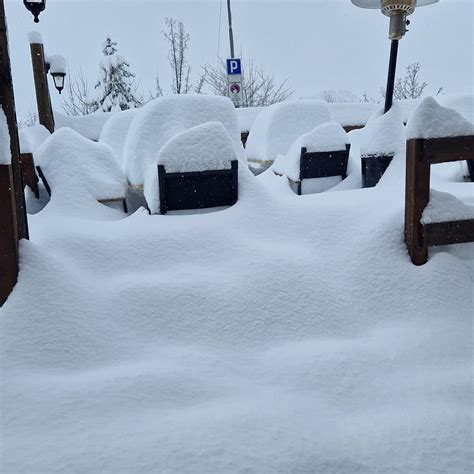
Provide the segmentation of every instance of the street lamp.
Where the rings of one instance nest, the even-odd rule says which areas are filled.
[[[359,7],[369,9],[380,9],[382,13],[390,18],[389,38],[392,41],[391,46],[389,69],[387,84],[385,106],[385,112],[389,111],[393,103],[393,98],[397,58],[398,52],[398,44],[407,31],[406,27],[410,23],[406,18],[415,11],[415,8],[436,3],[440,0],[351,0],[353,4]]]
[[[56,88],[60,95],[64,88],[64,84],[66,75],[66,62],[63,56],[56,55],[48,57],[46,67],[46,71],[50,73],[53,79]]]
[[[34,22],[37,23],[39,22],[39,14],[45,9],[46,5],[46,0],[24,0],[23,2],[26,8],[33,14],[34,18]]]

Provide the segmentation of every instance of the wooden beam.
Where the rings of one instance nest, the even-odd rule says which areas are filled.
[[[430,183],[430,163],[424,159],[424,140],[420,139],[407,141],[406,172],[405,227],[405,239],[412,262],[416,265],[424,265],[428,259],[428,249],[423,237],[423,231],[421,223],[422,214],[429,201]]]
[[[37,199],[39,199],[39,190],[38,183],[39,179],[36,173],[33,156],[30,152],[27,154],[21,154],[20,159],[23,181],[25,186],[29,186],[32,191]]]
[[[427,224],[423,225],[423,238],[426,245],[431,247],[436,246],[473,242],[474,242],[474,219],[470,220],[455,221]]]
[[[474,160],[474,136],[463,136],[459,137],[454,137],[431,139],[424,140],[424,157],[432,164],[469,160]]]
[[[46,68],[46,63],[43,44],[39,43],[31,43],[30,47],[32,63],[36,94],[39,121],[41,125],[45,126],[53,134],[55,127],[51,103]]]

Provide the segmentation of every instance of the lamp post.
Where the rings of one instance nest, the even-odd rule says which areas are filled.
[[[30,43],[30,47],[38,111],[39,123],[44,126],[53,134],[55,127],[48,82],[47,74],[50,73],[53,79],[56,88],[60,94],[64,87],[66,63],[62,56],[53,56],[46,58],[44,51],[43,41],[39,33],[33,32],[29,34]]]
[[[15,102],[12,78],[4,0],[0,0],[0,108],[5,116],[10,145],[11,164],[0,164],[0,307],[4,304],[16,283],[18,274],[19,250],[19,239],[29,238],[23,183],[20,166],[19,145],[15,106]],[[45,9],[45,0],[28,2],[24,0],[25,6],[34,13],[36,19],[41,11]]]
[[[393,99],[398,51],[399,42],[408,31],[406,27],[410,24],[407,17],[413,13],[417,7],[426,6],[437,2],[440,0],[351,0],[353,4],[359,7],[367,9],[380,9],[382,13],[390,18],[389,38],[391,41],[391,48],[385,102],[385,113],[391,109],[393,103]]]

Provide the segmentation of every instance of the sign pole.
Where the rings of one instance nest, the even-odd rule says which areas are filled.
[[[235,56],[234,41],[233,35],[232,20],[232,16],[230,0],[227,0],[228,20],[229,26],[229,30],[230,50],[232,60]]]

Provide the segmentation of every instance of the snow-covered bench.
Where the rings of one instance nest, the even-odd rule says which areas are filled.
[[[474,163],[474,125],[454,110],[442,107],[433,98],[426,98],[414,113],[407,126],[407,161],[406,184],[405,225],[405,239],[412,262],[416,265],[423,265],[428,261],[428,247],[470,242],[474,242],[474,206],[467,205],[451,194],[430,190],[430,173],[432,164],[452,162],[465,160]]]
[[[155,164],[151,166],[145,181],[145,195],[151,213],[158,213],[165,214],[170,211],[199,209],[230,206],[236,203],[238,198],[238,157],[232,139],[223,125],[219,122],[210,122],[190,129],[174,137],[161,149]]]
[[[292,188],[298,195],[302,194],[303,180],[322,178],[335,178],[346,179],[348,162],[350,151],[350,143],[347,135],[342,126],[334,122],[318,126],[310,132],[300,137],[295,141],[286,155],[279,155],[273,166],[273,171],[277,174],[287,176]],[[337,183],[333,179],[329,186]]]

